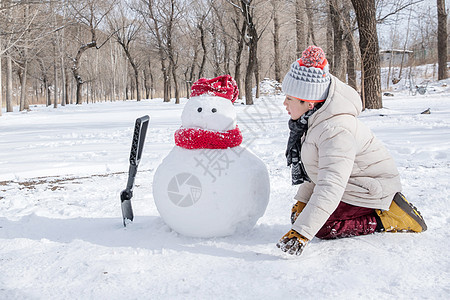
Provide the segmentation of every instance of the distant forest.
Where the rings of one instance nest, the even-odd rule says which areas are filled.
[[[331,73],[355,88],[360,92],[365,108],[381,108],[380,52],[396,49],[402,56],[401,61],[390,61],[388,66],[404,68],[420,64],[433,63],[439,66],[438,79],[447,79],[448,33],[447,11],[444,0],[428,1],[414,0],[184,0],[0,0],[0,106],[10,113],[16,105],[21,110],[27,110],[31,104],[43,104],[55,106],[103,101],[157,99],[179,103],[180,97],[189,97],[191,83],[202,77],[209,78],[224,74],[231,74],[236,80],[247,105],[253,104],[253,100],[259,97],[259,83],[265,78],[281,82],[291,63],[298,58],[306,47],[313,44],[322,47],[326,53]],[[402,76],[402,71],[389,73],[393,82]]]

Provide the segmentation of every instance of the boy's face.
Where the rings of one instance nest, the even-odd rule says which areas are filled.
[[[296,120],[300,118],[306,112],[314,107],[314,104],[310,102],[302,101],[298,99],[288,95],[287,94],[284,102],[285,103],[283,103],[286,108],[286,109],[292,120]]]

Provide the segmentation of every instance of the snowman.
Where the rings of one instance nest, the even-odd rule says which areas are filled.
[[[236,114],[233,104],[238,95],[237,84],[229,74],[212,79],[200,79],[192,85],[191,99],[185,105],[181,118],[182,127],[175,132],[175,146],[158,167],[153,178],[153,194],[155,203],[162,218],[168,226],[178,233],[188,236],[205,238],[226,236],[250,230],[264,213],[269,200],[270,186],[268,171],[264,163],[254,154],[244,147],[240,145],[243,139],[242,135],[236,123]]]

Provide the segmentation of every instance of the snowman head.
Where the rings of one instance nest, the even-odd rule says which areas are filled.
[[[202,78],[195,82],[192,87],[191,99],[186,104],[182,113],[182,126],[185,128],[198,128],[207,130],[222,131],[227,131],[236,128],[236,113],[233,104],[237,97],[239,92],[235,80],[229,75],[225,75],[210,79]]]

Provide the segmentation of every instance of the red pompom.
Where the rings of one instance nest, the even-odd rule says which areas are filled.
[[[199,96],[205,94],[222,97],[231,100],[233,103],[237,98],[239,93],[236,81],[229,75],[224,75],[211,79],[201,78],[194,83],[191,88],[191,96]]]
[[[326,63],[327,63],[324,51],[319,47],[315,46],[310,46],[305,50],[303,51],[302,56],[299,62],[301,66],[321,68],[322,70]]]

